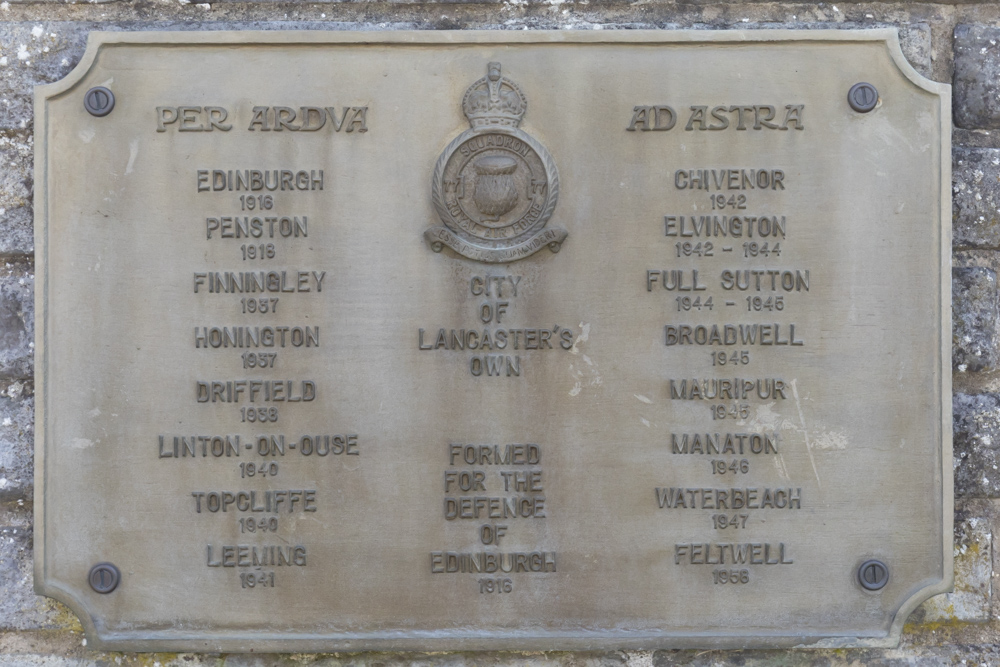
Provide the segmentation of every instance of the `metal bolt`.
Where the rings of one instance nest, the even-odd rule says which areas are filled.
[[[871,84],[862,82],[856,84],[850,88],[847,98],[851,108],[860,113],[867,113],[874,109],[878,102],[879,96],[877,89]]]
[[[861,565],[858,572],[859,581],[866,590],[876,591],[881,589],[887,584],[889,577],[888,567],[882,562],[878,560],[868,560]]]
[[[111,90],[102,86],[97,86],[88,90],[84,97],[84,105],[87,111],[94,116],[101,117],[108,115],[113,109],[115,105],[115,97]]]
[[[98,593],[105,594],[112,592],[118,585],[120,581],[120,572],[116,566],[110,563],[105,562],[94,565],[91,569],[88,576],[88,580],[92,588]]]

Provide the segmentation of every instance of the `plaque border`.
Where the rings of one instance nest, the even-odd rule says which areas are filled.
[[[951,86],[928,79],[916,71],[903,55],[896,28],[854,30],[659,30],[403,31],[376,32],[297,30],[273,31],[205,31],[91,32],[81,61],[63,80],[35,87],[34,226],[36,277],[35,384],[36,404],[34,492],[34,591],[67,605],[79,617],[91,649],[150,652],[232,652],[524,650],[586,650],[684,648],[727,649],[749,648],[798,648],[897,647],[908,615],[927,598],[953,590],[953,545],[954,499],[952,466],[951,285]],[[73,592],[49,581],[45,492],[49,472],[46,455],[50,416],[47,388],[48,372],[49,207],[47,149],[50,128],[47,101],[71,92],[87,75],[105,47],[116,45],[316,45],[617,44],[734,44],[793,42],[882,42],[900,74],[918,88],[938,97],[941,136],[939,244],[940,254],[940,321],[936,387],[941,391],[939,444],[941,467],[935,481],[942,495],[941,576],[919,584],[895,613],[887,632],[853,637],[830,633],[735,631],[724,635],[711,632],[664,632],[516,630],[497,633],[469,630],[450,630],[325,634],[212,630],[207,632],[168,630],[133,632],[109,632]]]

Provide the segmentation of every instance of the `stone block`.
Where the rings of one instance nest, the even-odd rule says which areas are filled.
[[[957,249],[1000,249],[1000,149],[956,147],[953,151],[953,200],[952,204],[953,224],[953,247]]]
[[[1000,129],[1000,28],[982,25],[960,25],[955,28],[954,37],[953,114],[955,124],[959,127],[969,129]]]
[[[19,255],[30,254],[33,250],[32,201],[33,189],[33,137],[28,131],[0,131],[0,255]]]
[[[34,274],[30,264],[8,262],[0,266],[0,386],[13,380],[26,380],[33,378],[34,320]]]
[[[34,397],[30,395],[31,383],[15,380],[0,388],[0,501],[22,501],[30,502],[33,485],[33,471]]]
[[[1000,497],[1000,399],[997,394],[958,394],[953,398],[955,491],[957,497]]]
[[[953,368],[959,372],[973,372],[996,367],[998,359],[997,345],[998,341],[998,313],[997,277],[992,269],[981,267],[952,269],[953,301],[953,345],[952,354]]]

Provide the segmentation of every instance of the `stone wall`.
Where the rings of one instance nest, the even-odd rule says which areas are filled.
[[[1000,665],[1000,594],[993,591],[993,578],[1000,576],[1000,557],[992,546],[1000,525],[1000,306],[997,277],[1000,259],[1000,3],[981,1],[965,3],[802,3],[647,0],[545,0],[290,2],[280,1],[195,3],[190,0],[92,0],[88,2],[3,0],[0,4],[0,269],[0,665],[315,665],[381,667],[414,663],[431,666],[481,665],[666,667],[670,665]],[[89,651],[76,618],[62,605],[34,595],[32,588],[33,396],[34,277],[32,223],[32,86],[64,77],[80,59],[90,30],[319,29],[323,30],[494,29],[864,28],[898,27],[906,55],[921,74],[954,85],[953,346],[955,445],[955,593],[931,599],[912,615],[899,650],[782,651],[656,651],[652,652],[254,655],[109,654]]]

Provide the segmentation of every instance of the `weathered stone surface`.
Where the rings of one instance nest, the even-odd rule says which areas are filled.
[[[1000,496],[1000,455],[1000,396],[993,394],[968,395],[959,393],[953,399],[955,490],[957,496],[994,497]]]
[[[34,324],[34,276],[30,264],[8,262],[0,267],[0,384],[11,380],[32,378],[33,372]]]
[[[992,526],[989,518],[982,516],[968,516],[963,518],[956,517],[954,557],[955,581],[954,592],[933,597],[921,605],[910,617],[909,623],[974,622],[979,623],[989,621],[991,604],[992,552]]]
[[[980,267],[953,268],[953,368],[960,372],[973,372],[985,369],[993,369],[997,364],[998,320],[997,278],[993,270]]]
[[[1000,128],[1000,28],[981,25],[959,25],[955,30],[954,52],[955,56],[953,87],[954,123],[963,128]]]
[[[0,505],[0,592],[0,630],[22,630],[70,627],[76,626],[75,617],[62,606],[52,600],[34,595],[33,587],[32,532],[30,503],[21,501]],[[0,656],[0,664],[9,665]]]
[[[953,153],[953,247],[958,248],[987,248],[994,249],[1000,247],[1000,149],[984,148],[954,148]]]
[[[914,23],[895,26],[886,25],[885,27],[898,27],[901,49],[904,55],[912,66],[923,75],[929,78],[932,76],[933,58],[933,50],[931,30],[929,25],[925,23]]]
[[[964,147],[993,148],[1000,148],[1000,131],[994,130],[976,129],[970,130],[959,128],[953,128],[952,140],[954,148]]]
[[[816,651],[733,651],[729,652],[709,651],[655,651],[650,667],[812,667],[942,667],[946,665],[995,665],[1000,653],[994,646],[971,646],[949,647],[912,647],[888,651],[870,650]]]
[[[0,131],[0,255],[27,254],[33,251],[33,236],[31,203],[33,191],[32,151],[33,143],[32,135],[26,131]]]
[[[992,250],[965,250],[953,252],[952,259],[952,266],[956,268],[979,267],[987,268],[995,272],[1000,272],[1000,252]]]
[[[952,379],[954,393],[962,393],[972,395],[995,393],[1000,393],[1000,352],[997,354],[997,364],[990,369],[985,368],[977,372],[970,372],[966,365],[964,372],[961,365],[954,365]],[[964,250],[953,252],[952,267],[963,268],[979,267],[996,273],[1000,271],[1000,252],[993,250]],[[957,302],[957,287],[953,292],[953,326],[961,326],[960,318],[957,314],[962,307]],[[958,349],[953,348],[953,359]],[[1000,346],[1000,335],[996,343]],[[982,336],[983,332],[979,330],[978,335]],[[1000,312],[1000,304],[997,311]]]
[[[0,388],[0,500],[29,500],[32,487],[33,466],[32,462],[34,423],[34,398],[29,394],[32,390],[30,382],[14,380]]]
[[[287,655],[138,654],[94,653],[80,647],[73,649],[48,637],[39,637],[30,643],[10,642],[11,648],[3,654],[5,666],[28,667],[407,667],[610,667],[736,667],[942,667],[946,665],[964,665],[982,667],[998,664],[1000,652],[993,644],[937,646],[911,646],[889,651],[867,650],[714,651],[641,651],[600,654],[564,653],[399,654]],[[0,633],[0,652],[4,649],[5,637]]]

